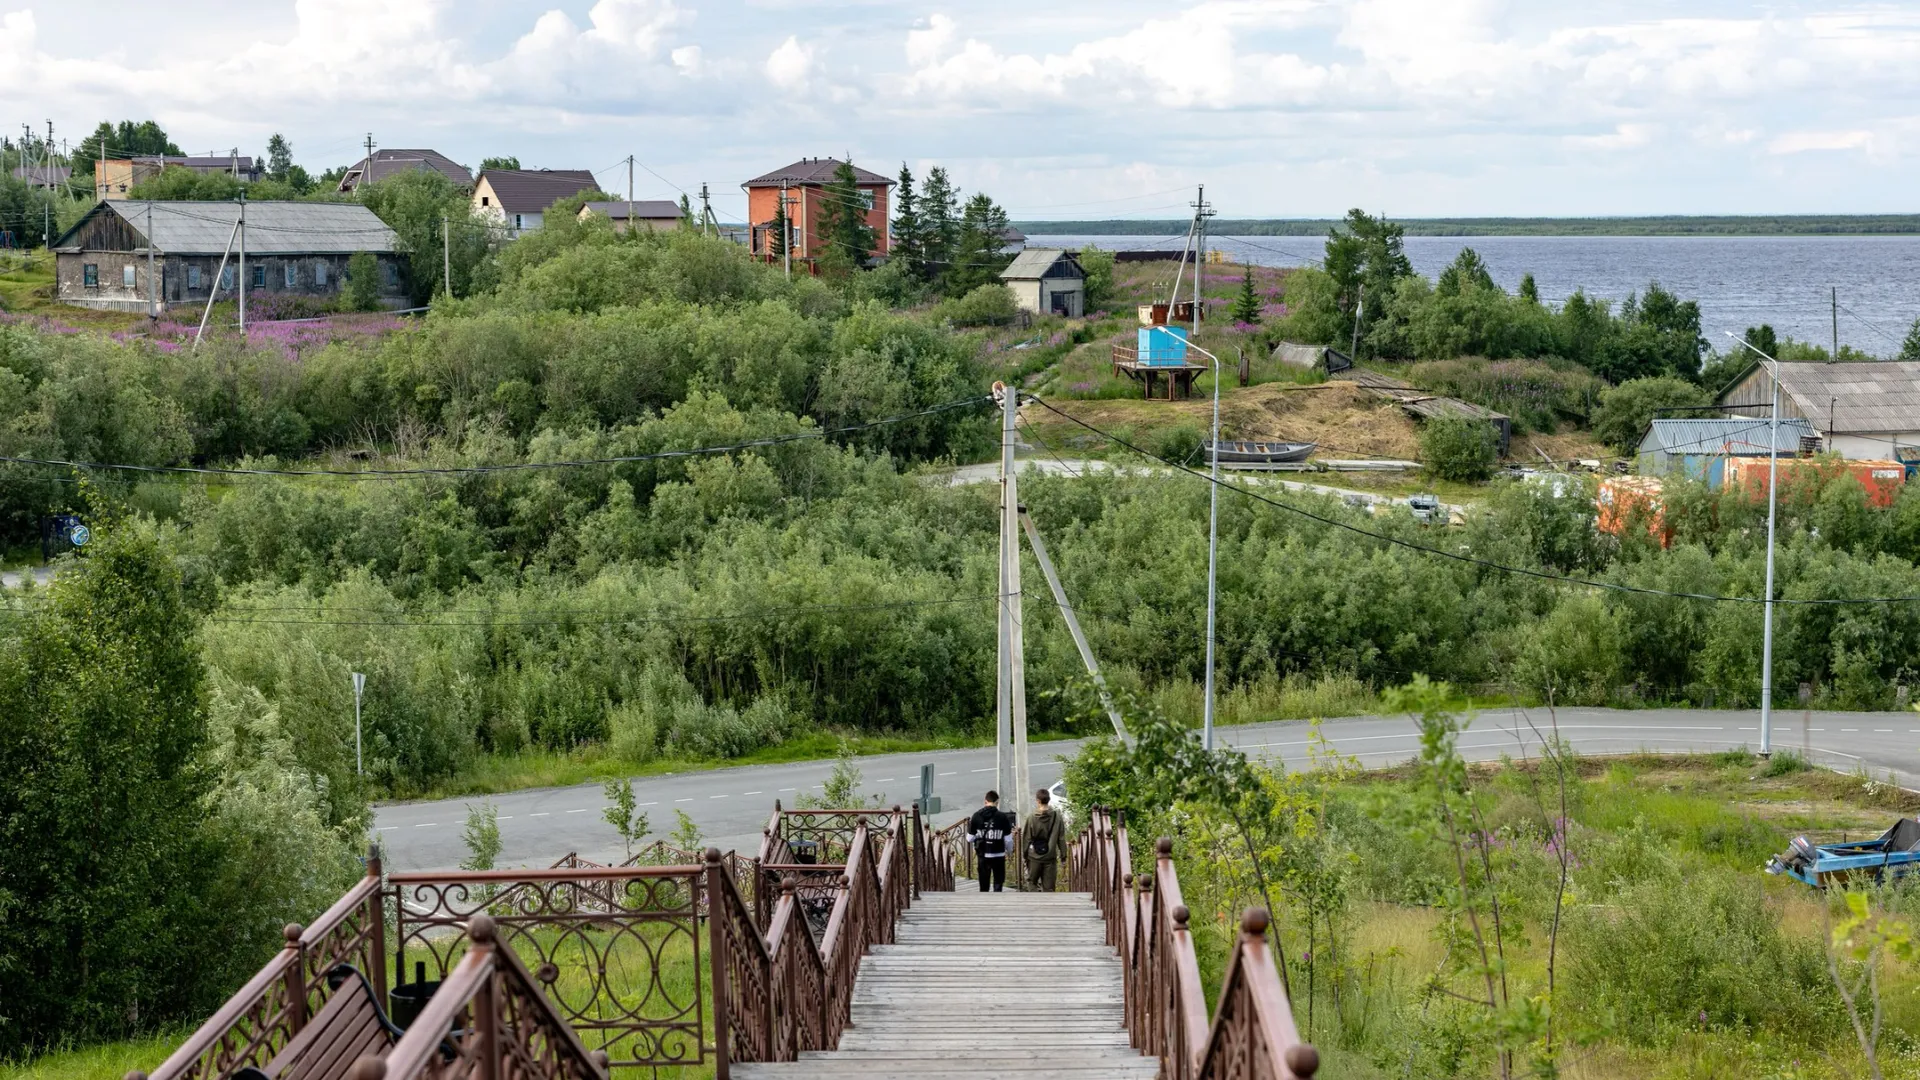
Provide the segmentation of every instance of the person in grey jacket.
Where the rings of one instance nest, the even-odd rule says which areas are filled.
[[[1064,858],[1067,841],[1064,814],[1050,806],[1051,793],[1043,787],[1035,793],[1036,808],[1024,824],[1022,838],[1026,888],[1031,891],[1051,892],[1056,890],[1059,863]]]

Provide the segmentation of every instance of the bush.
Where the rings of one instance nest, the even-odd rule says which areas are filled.
[[[1078,253],[1077,258],[1085,274],[1085,311],[1090,314],[1112,301],[1114,291],[1114,270],[1116,263],[1115,254],[1089,244]]]
[[[941,302],[931,310],[935,321],[948,321],[958,327],[970,327],[1007,324],[1013,321],[1019,312],[1017,301],[1011,289],[1000,283],[991,283],[978,286],[963,296]]]
[[[1515,678],[1522,688],[1563,705],[1603,705],[1621,680],[1623,667],[1622,632],[1618,616],[1598,597],[1582,593],[1566,598],[1532,629],[1521,629],[1522,642],[1515,666]]]
[[[1676,376],[1662,375],[1631,380],[1602,393],[1593,420],[1594,435],[1603,442],[1623,454],[1633,453],[1650,421],[1655,417],[1710,416],[1712,412],[1655,412],[1662,408],[1711,404],[1711,396],[1707,390]]]
[[[374,311],[380,308],[380,269],[377,259],[369,252],[357,252],[349,258],[347,266],[347,279],[342,296],[342,303],[349,311]]]
[[[1191,465],[1205,460],[1202,451],[1207,436],[1198,426],[1190,423],[1182,423],[1159,432],[1152,445],[1153,452],[1163,460]]]
[[[1552,432],[1562,419],[1583,425],[1589,418],[1606,384],[1582,368],[1542,361],[1518,359],[1489,362],[1475,357],[1451,360],[1429,361],[1414,365],[1407,376],[1417,386],[1474,403],[1507,414],[1524,430]]]
[[[1430,474],[1441,479],[1463,482],[1483,481],[1490,478],[1498,461],[1497,433],[1490,423],[1451,416],[1429,418],[1423,422],[1419,436],[1423,463]]]

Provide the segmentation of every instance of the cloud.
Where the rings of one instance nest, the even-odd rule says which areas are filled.
[[[1814,152],[1869,150],[1874,147],[1875,137],[1873,132],[1861,130],[1845,131],[1819,131],[1786,133],[1776,137],[1767,144],[1768,153],[1778,155],[1787,155]]]
[[[768,55],[764,65],[766,75],[775,85],[785,89],[794,90],[802,88],[807,84],[815,69],[815,60],[813,47],[800,43],[797,36],[791,35]]]

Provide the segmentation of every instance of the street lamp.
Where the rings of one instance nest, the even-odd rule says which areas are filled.
[[[1214,746],[1215,694],[1215,638],[1217,585],[1218,510],[1220,486],[1219,463],[1221,362],[1218,357],[1189,340],[1173,333],[1163,324],[1151,328],[1167,334],[1212,360],[1213,400],[1211,450],[1211,479],[1206,644],[1205,695],[1203,713],[1203,747],[1210,751]]]
[[[364,775],[361,716],[362,699],[366,676],[359,672],[351,672],[355,703],[356,771],[357,775]]]
[[[1775,569],[1775,540],[1777,497],[1777,461],[1780,381],[1778,371],[1779,361],[1728,330],[1727,336],[1771,364],[1772,393],[1769,426],[1768,514],[1764,606],[1762,692],[1759,754],[1763,758],[1770,757],[1770,730],[1771,726],[1773,619]]]

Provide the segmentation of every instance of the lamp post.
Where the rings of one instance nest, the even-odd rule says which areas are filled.
[[[1218,357],[1187,339],[1181,339],[1164,326],[1154,326],[1158,329],[1212,360],[1213,402],[1211,429],[1211,475],[1205,676],[1205,692],[1203,712],[1203,747],[1209,751],[1214,748],[1215,693],[1215,635],[1217,600],[1218,511],[1220,484],[1218,448],[1220,439],[1220,396],[1221,364]]]
[[[1775,534],[1776,530],[1778,434],[1780,385],[1777,359],[1728,331],[1727,336],[1772,365],[1769,372],[1772,383],[1769,442],[1768,505],[1764,608],[1760,738],[1760,757],[1770,758],[1774,587],[1775,579]]]
[[[359,672],[351,672],[355,702],[356,769],[357,775],[364,775],[361,726],[361,704],[366,675]]]

